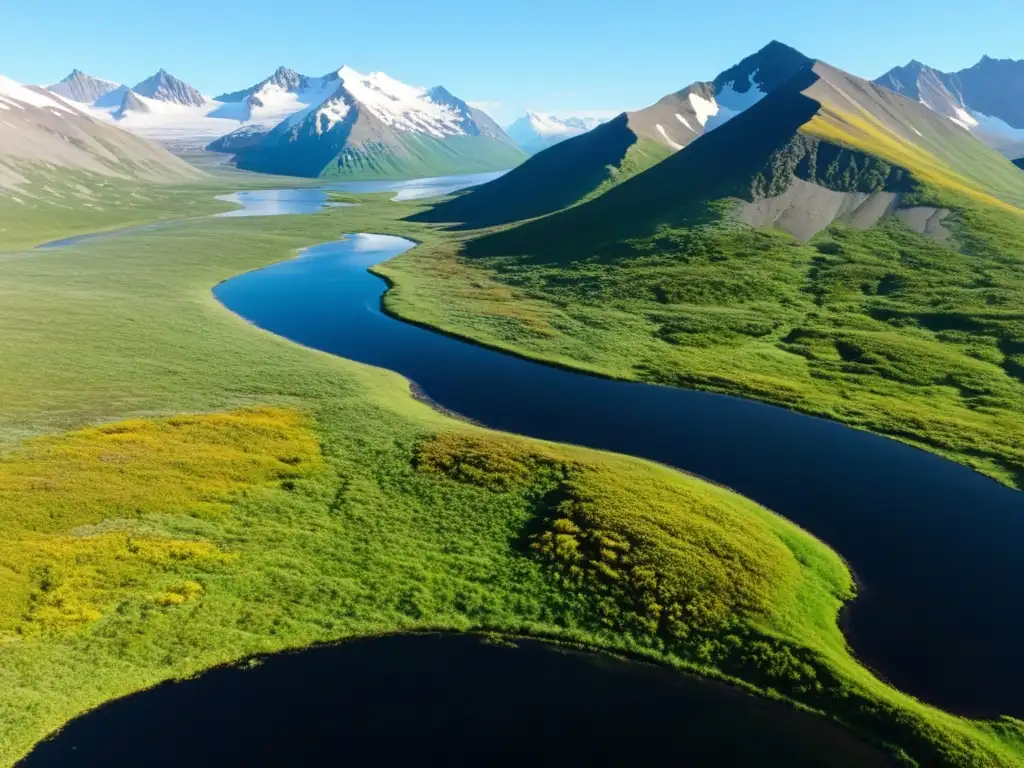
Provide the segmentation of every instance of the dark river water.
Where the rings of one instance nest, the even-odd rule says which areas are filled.
[[[860,595],[848,610],[844,629],[857,655],[898,687],[939,705],[971,715],[1024,714],[1024,665],[1019,663],[1018,642],[1024,622],[1024,496],[953,462],[875,435],[749,400],[674,388],[607,380],[542,365],[463,342],[383,315],[379,306],[385,283],[365,270],[411,247],[407,240],[379,235],[360,235],[310,248],[298,258],[233,278],[215,288],[216,297],[227,307],[261,327],[308,346],[402,373],[442,406],[495,429],[647,457],[722,483],[786,516],[834,547],[850,564],[860,581]]]
[[[870,768],[894,765],[884,754],[826,719],[741,692],[736,688],[647,665],[525,641],[514,647],[486,643],[474,636],[432,634],[365,639],[266,657],[254,668],[220,668],[183,683],[171,683],[110,703],[68,724],[58,735],[38,745],[22,766],[52,768],[143,766],[258,766],[417,765],[446,766],[515,765],[534,766],[786,766],[790,768]]]

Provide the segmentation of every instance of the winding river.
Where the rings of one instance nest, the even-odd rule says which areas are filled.
[[[223,305],[261,327],[304,345],[402,373],[439,405],[495,429],[646,457],[707,477],[774,509],[830,544],[847,559],[859,579],[860,595],[845,615],[844,630],[858,656],[896,686],[946,708],[975,716],[1024,715],[1024,666],[1017,663],[1024,602],[1024,496],[962,466],[889,439],[753,401],[682,389],[603,379],[539,364],[478,346],[388,317],[380,309],[386,283],[366,270],[413,247],[413,242],[390,236],[358,234],[307,249],[299,257],[227,280],[214,290]],[[324,208],[327,188],[369,192],[393,189],[406,198],[451,191],[465,181],[441,179],[363,189],[341,184],[315,189],[237,193],[243,209],[231,216],[310,212]],[[53,247],[82,241],[88,237],[48,244]]]
[[[956,463],[879,436],[754,401],[676,388],[609,380],[535,363],[465,342],[388,317],[379,309],[385,283],[366,269],[406,251],[413,243],[399,238],[364,234],[312,247],[297,258],[225,281],[214,292],[223,304],[256,325],[310,347],[400,372],[440,406],[495,429],[640,456],[693,472],[734,489],[789,518],[834,547],[850,564],[858,578],[861,594],[846,613],[844,629],[858,657],[898,687],[945,708],[975,716],[1024,715],[1024,666],[1017,663],[1024,621],[1024,496]]]

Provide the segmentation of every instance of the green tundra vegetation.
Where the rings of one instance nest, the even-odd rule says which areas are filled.
[[[649,235],[595,244],[548,229],[552,237],[531,248],[416,248],[379,269],[398,285],[384,299],[391,312],[497,348],[614,377],[670,384],[755,398],[891,436],[954,459],[1017,488],[1024,484],[1024,311],[1024,217],[938,191],[920,191],[920,200],[955,211],[943,220],[953,239],[943,243],[914,231],[893,217],[866,231],[835,223],[804,244],[780,231],[750,228],[731,219],[728,202],[708,204]]]
[[[12,763],[65,721],[112,698],[250,655],[354,636],[433,628],[525,634],[629,652],[746,687],[836,719],[912,764],[967,767],[1012,766],[1024,761],[1024,725],[1014,720],[974,721],[924,705],[880,682],[853,658],[837,625],[838,610],[855,595],[852,577],[838,555],[788,521],[729,491],[651,462],[500,434],[452,419],[416,400],[400,376],[311,350],[256,329],[221,306],[210,291],[218,282],[352,230],[408,235],[458,281],[453,304],[465,308],[471,293],[489,303],[481,315],[538,338],[559,334],[545,284],[515,285],[515,259],[470,265],[456,260],[452,235],[400,219],[419,207],[366,195],[359,206],[292,217],[197,219],[59,250],[0,254],[0,510],[0,763]],[[634,243],[637,284],[654,274],[673,301],[649,304],[671,314],[692,284],[709,297],[744,295],[789,312],[835,294],[852,307],[860,300],[849,285],[902,286],[911,268],[898,253],[877,281],[869,236],[956,271],[970,268],[896,228],[861,234],[838,229],[813,245],[721,223],[669,234],[687,241],[689,277],[661,254],[665,245]],[[582,340],[637,333],[630,288],[601,287],[603,278],[631,266],[610,255],[580,264],[537,261],[532,275],[561,275],[568,296],[623,289],[626,310],[578,301],[593,320]],[[737,345],[717,352],[735,360],[814,358],[778,347],[760,354],[742,350],[759,314],[746,307],[716,309]],[[437,272],[416,272],[417,256],[387,269],[401,280],[400,296],[437,285]],[[728,281],[713,272],[716,256],[695,246],[734,242]],[[948,344],[887,319],[868,318],[864,344],[878,323],[913,336],[929,349]],[[795,280],[814,259],[822,273],[819,293],[805,293]],[[826,340],[796,335],[781,344],[810,349],[827,364]],[[674,334],[701,336],[698,314],[678,311]],[[789,266],[765,283],[769,255]],[[59,222],[40,229],[40,242],[68,225]],[[929,369],[884,358],[895,371]],[[513,306],[510,295],[540,295]]]
[[[1007,160],[933,112],[880,89],[854,88],[853,79],[821,65],[823,73],[884,116],[884,121],[862,105],[851,111],[809,97],[826,82],[815,69],[667,159],[589,201],[514,226],[474,230],[449,247],[415,249],[379,269],[397,285],[384,300],[391,313],[515,353],[605,375],[709,390],[754,398],[878,432],[954,459],[1016,488],[1024,488],[1024,252],[1024,176]],[[802,204],[808,220],[827,208],[834,194],[894,196],[902,210],[866,229],[826,217],[803,241],[778,229],[741,224],[742,207],[783,195],[795,184],[817,198]],[[436,207],[445,211],[469,195]]]

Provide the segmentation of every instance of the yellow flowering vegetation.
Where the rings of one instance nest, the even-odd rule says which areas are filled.
[[[125,421],[87,428],[67,434],[36,439],[17,452],[0,457],[0,638],[8,640],[69,631],[102,617],[105,611],[129,595],[151,595],[155,605],[174,606],[198,599],[203,593],[201,573],[228,567],[232,556],[208,541],[176,538],[161,531],[161,516],[228,516],[234,499],[261,486],[280,484],[307,473],[321,463],[318,444],[302,414],[287,409],[257,408],[223,413]]]

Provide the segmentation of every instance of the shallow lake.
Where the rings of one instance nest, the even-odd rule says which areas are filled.
[[[744,693],[735,688],[642,663],[562,649],[533,641],[497,645],[466,635],[426,634],[365,639],[270,656],[251,668],[219,668],[185,682],[168,684],[115,701],[69,723],[58,735],[36,747],[23,766],[145,766],[496,765],[776,766],[854,768],[894,765],[884,754],[826,719]]]
[[[222,304],[261,327],[311,347],[402,373],[439,405],[496,429],[650,458],[695,473],[732,488],[791,519],[833,546],[853,566],[862,591],[847,613],[844,629],[857,655],[900,688],[939,705],[968,714],[1024,714],[1024,665],[1020,665],[1017,642],[1024,625],[1024,496],[953,462],[875,435],[749,400],[674,388],[607,380],[541,365],[464,342],[387,317],[379,309],[385,283],[365,270],[412,247],[410,241],[379,235],[359,235],[307,249],[300,257],[231,279],[214,289]]]

